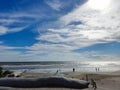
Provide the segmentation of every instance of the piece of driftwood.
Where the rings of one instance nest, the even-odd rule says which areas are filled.
[[[18,90],[10,87],[0,87],[0,90]]]
[[[46,78],[35,78],[37,79],[33,78],[1,78],[0,81],[0,86],[9,87],[24,88],[38,88],[45,87],[49,87],[53,88],[51,87],[66,88],[70,88],[81,89],[88,88],[89,83],[86,81],[75,79],[60,77],[50,77]]]

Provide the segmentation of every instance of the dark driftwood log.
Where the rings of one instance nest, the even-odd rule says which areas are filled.
[[[0,87],[0,90],[18,90],[13,88],[7,87]]]
[[[34,88],[47,87],[51,87],[66,88],[72,88],[79,89],[88,88],[89,83],[85,81],[74,79],[65,78],[61,77],[49,77],[47,78],[35,78],[37,79],[33,78],[28,78],[30,79],[26,78],[1,78],[0,81],[0,86],[9,87],[26,88]]]

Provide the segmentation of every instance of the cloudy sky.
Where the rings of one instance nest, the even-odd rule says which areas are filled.
[[[120,0],[0,0],[0,61],[67,61],[72,60],[72,61],[76,60],[83,61],[88,61],[92,60],[101,61],[113,60],[112,61],[120,60]]]

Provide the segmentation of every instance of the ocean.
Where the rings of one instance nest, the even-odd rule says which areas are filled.
[[[96,72],[96,68],[97,70],[99,67],[99,72],[111,72],[120,70],[120,62],[116,61],[88,61],[90,62],[86,61],[87,62],[83,61],[85,62],[77,61],[46,61],[42,62],[0,62],[0,66],[2,66],[4,70],[9,70],[18,71],[22,72],[20,71],[26,71],[30,73],[55,73],[58,69],[61,72],[72,72],[73,70],[74,67],[75,69],[75,71],[78,72]]]

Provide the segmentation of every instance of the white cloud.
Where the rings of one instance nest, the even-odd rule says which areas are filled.
[[[0,23],[2,23],[2,25],[8,25],[13,23],[17,23],[21,22],[19,19],[19,21],[15,19],[0,19]]]
[[[0,41],[0,45],[1,44],[4,42]]]
[[[72,49],[77,49],[89,46],[96,44],[102,43],[106,43],[114,41],[120,41],[120,34],[119,36],[120,30],[120,13],[115,11],[119,11],[120,10],[118,5],[115,4],[118,4],[113,2],[115,1],[113,0],[112,0],[109,6],[107,9],[99,10],[95,10],[91,8],[89,8],[88,3],[85,4],[76,8],[71,12],[62,17],[57,21],[61,27],[57,28],[53,29],[55,28],[48,29],[48,32],[44,34],[37,38],[37,40],[44,40],[50,42],[57,43],[60,45],[65,45],[69,47],[73,47]],[[119,2],[119,0],[117,0],[114,2]],[[76,22],[78,22],[77,24],[73,24]],[[69,49],[71,50],[71,48]]]
[[[21,31],[27,27],[29,26],[19,27],[13,28],[9,28],[6,26],[0,26],[0,35],[3,35],[9,33],[13,33]]]
[[[9,21],[9,19],[17,21],[15,20],[19,21],[17,20],[22,17],[35,18],[40,18],[42,16],[37,14],[25,12],[16,12],[14,13],[0,13],[1,19],[1,20],[6,21],[8,18]],[[7,18],[7,19],[5,18],[6,16]],[[2,19],[2,17],[3,17],[3,18]]]
[[[39,21],[37,20],[43,16],[41,16],[42,14],[41,15],[37,14],[33,14],[35,13],[31,14],[27,12],[26,13],[22,12],[18,12],[16,13],[0,13],[0,18],[1,16],[0,21],[0,35],[5,35],[3,34],[18,32],[23,30],[28,27],[32,24],[36,22],[37,21]]]
[[[21,53],[16,51],[12,51],[2,50],[2,52],[0,52],[0,58],[1,56],[0,61],[6,62],[4,61],[18,61],[22,60],[20,54],[21,56]]]
[[[8,33],[13,33],[21,31],[28,27],[27,25],[23,27],[21,27],[13,28],[8,30]]]
[[[21,56],[22,54],[24,54],[19,51],[14,51],[17,49],[23,49],[23,47],[13,47],[4,45],[0,45],[0,61],[20,61],[22,59]]]
[[[6,33],[7,33],[8,29],[6,27],[2,26],[0,26],[0,35],[2,35]]]
[[[94,10],[88,7],[87,4],[87,3],[81,6],[76,7],[72,12],[70,12],[64,16],[61,17],[57,22],[59,26],[59,28],[50,28],[49,27],[48,32],[44,33],[35,39],[39,40],[48,41],[47,43],[41,43],[39,42],[29,47],[25,47],[25,49],[27,49],[26,53],[22,53],[13,51],[7,51],[4,53],[0,53],[1,59],[4,59],[9,60],[10,58],[5,57],[6,55],[12,57],[16,56],[15,57],[14,60],[18,58],[22,59],[23,60],[38,60],[36,61],[45,60],[70,60],[97,60],[95,59],[104,60],[119,60],[120,58],[119,56],[112,55],[102,54],[98,52],[90,52],[78,53],[72,52],[72,50],[77,49],[78,49],[92,45],[101,43],[105,43],[113,41],[120,41],[120,19],[119,14],[120,16],[119,9],[119,5],[117,5],[119,2],[119,0],[115,0],[116,3],[113,1],[108,9],[109,10]],[[58,1],[53,0],[48,2],[48,5],[52,8],[59,11],[60,10],[62,6],[61,5]],[[11,49],[10,50],[14,49],[13,47],[5,46],[0,46],[0,49],[7,50]],[[5,34],[7,31],[8,33],[8,28],[4,27],[3,31],[0,31],[0,35]],[[19,32],[19,29],[15,29],[17,30],[11,30],[11,32],[15,32],[18,30]],[[42,56],[42,54],[46,54],[46,56]],[[12,17],[19,17],[17,15]],[[15,21],[10,21],[10,23],[13,22]],[[75,22],[78,22],[76,25]]]
[[[59,44],[44,44],[36,43],[38,44],[34,44],[34,45],[30,47],[27,47],[25,48],[31,51],[36,51],[34,52],[39,51],[47,53],[56,52],[68,52],[72,47],[67,45]]]
[[[3,52],[5,50],[9,50],[20,49],[24,49],[24,47],[14,47],[5,45],[0,45],[0,49],[1,53],[3,49]],[[0,42],[2,44],[4,43],[2,42]]]
[[[18,51],[14,51],[14,49],[18,49],[15,47],[4,46],[0,46],[0,61],[34,61],[32,60],[37,61],[71,61],[69,60],[74,61],[81,60],[83,61],[94,60],[107,61],[105,60],[112,61],[119,60],[120,56],[116,55],[107,54],[103,54],[99,52],[92,51],[88,52],[88,51],[81,53],[74,53],[68,50],[68,51],[64,49],[68,49],[68,47],[63,46],[63,47],[56,45],[57,46],[53,45],[48,45],[38,44],[33,45],[35,46],[22,48],[18,47],[19,50],[20,49],[28,49],[27,51],[23,53],[24,52]]]
[[[24,54],[22,56],[27,59],[31,60],[42,61],[40,60],[45,61],[78,61],[76,60],[80,61],[78,60],[82,61],[86,61],[90,60],[92,61],[97,60],[104,61],[108,60],[109,61],[114,61],[112,60],[116,61],[116,60],[118,61],[120,57],[120,56],[116,55],[107,54],[103,54],[99,52],[92,51],[88,52],[87,51],[82,53],[78,53],[70,52],[71,51],[64,52],[67,50],[63,50],[66,48],[62,48],[56,45],[55,47],[55,45],[51,46],[51,45],[46,46],[39,44],[38,46],[34,45],[34,49],[33,47],[27,47],[27,49],[31,50],[29,51],[28,51]]]
[[[45,41],[51,42],[46,44],[41,43],[37,43],[30,47],[27,47],[28,50],[30,50],[28,55],[36,55],[37,58],[39,58],[38,54],[44,52],[44,53],[48,53],[48,55],[44,57],[40,57],[41,60],[119,60],[120,57],[115,55],[105,54],[104,54],[97,52],[92,52],[76,53],[71,51],[77,49],[78,49],[96,44],[112,42],[113,41],[120,41],[120,16],[119,18],[120,13],[115,11],[119,11],[120,10],[117,5],[113,1],[110,5],[108,9],[109,10],[96,10],[92,9],[87,6],[87,3],[74,9],[73,11],[60,18],[59,19],[56,23],[55,25],[58,25],[58,28],[50,28],[49,27],[48,32],[44,33],[35,39]],[[120,2],[117,0],[116,0],[116,1]]]
[[[53,9],[59,11],[61,9],[62,5],[60,1],[61,0],[45,0],[48,5]]]

